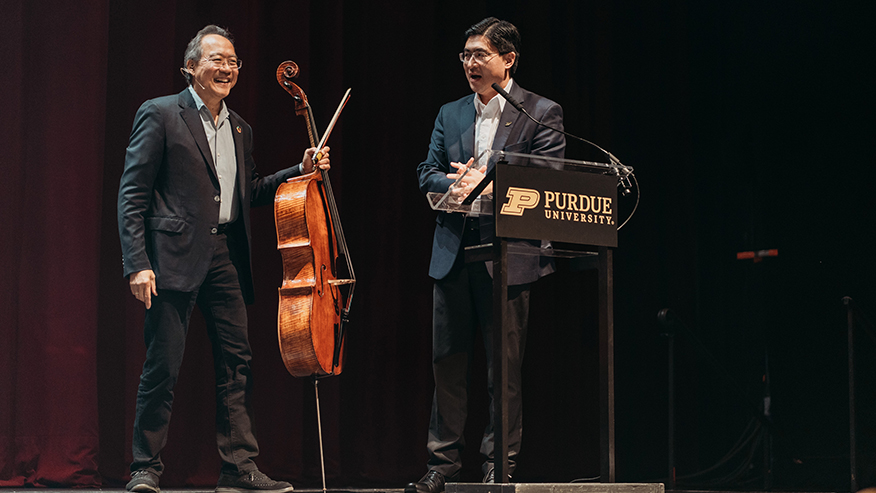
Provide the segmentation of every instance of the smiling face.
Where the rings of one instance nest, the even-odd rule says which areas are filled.
[[[510,78],[510,70],[514,63],[516,54],[512,52],[500,55],[495,47],[488,39],[481,35],[476,35],[468,37],[464,49],[464,53],[483,53],[487,54],[483,63],[475,61],[477,57],[473,56],[468,62],[464,62],[463,66],[467,80],[472,90],[479,95],[482,102],[486,103],[498,93],[490,86],[495,82],[504,88]]]
[[[233,45],[226,37],[213,34],[204,36],[201,42],[201,49],[202,55],[200,60],[191,60],[187,62],[188,67],[193,73],[193,80],[191,84],[197,93],[208,107],[218,106],[222,99],[226,98],[237,81],[239,69],[226,62],[217,67],[209,59],[219,57],[226,61],[237,56]]]

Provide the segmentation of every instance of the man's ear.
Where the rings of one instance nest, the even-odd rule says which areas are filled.
[[[503,55],[503,59],[506,69],[510,69],[514,64],[516,60],[517,55],[516,53],[512,51]]]

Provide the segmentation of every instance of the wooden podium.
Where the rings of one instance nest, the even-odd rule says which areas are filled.
[[[613,288],[612,248],[617,247],[617,191],[619,179],[628,176],[632,170],[624,166],[497,151],[491,151],[485,179],[464,202],[455,202],[451,194],[430,194],[429,200],[434,209],[479,216],[492,215],[495,227],[494,244],[467,248],[465,262],[493,260],[493,350],[495,355],[505,355],[507,291],[507,258],[509,254],[570,257],[598,271],[599,341],[600,465],[601,483],[539,484],[508,483],[508,454],[507,362],[501,357],[493,357],[495,484],[465,483],[447,483],[446,493],[570,493],[574,492],[663,493],[663,484],[616,484],[615,442]],[[520,248],[508,239],[542,240],[542,248]],[[490,181],[493,185],[493,198],[478,195]]]

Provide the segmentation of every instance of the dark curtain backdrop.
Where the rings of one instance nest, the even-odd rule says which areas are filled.
[[[254,127],[258,169],[266,174],[298,162],[307,141],[304,125],[273,75],[281,61],[295,60],[319,126],[324,128],[346,87],[353,95],[332,137],[333,181],[358,279],[344,375],[319,383],[329,486],[400,487],[425,472],[425,441],[431,395],[431,282],[426,275],[434,216],[417,190],[415,168],[424,157],[438,106],[469,93],[457,56],[465,28],[490,14],[513,21],[524,37],[517,83],[563,104],[567,130],[599,143],[635,168],[643,198],[636,215],[621,233],[615,259],[619,479],[629,482],[666,478],[666,345],[654,315],[670,307],[699,339],[678,335],[677,455],[680,476],[710,467],[732,447],[756,408],[766,370],[771,373],[776,485],[800,489],[847,489],[848,419],[841,296],[853,296],[864,309],[875,310],[872,261],[874,151],[874,8],[871,2],[736,2],[394,1],[1,1],[0,33],[6,69],[1,80],[0,268],[0,486],[119,487],[127,480],[135,391],[143,358],[142,305],[132,297],[122,276],[115,212],[117,189],[134,112],[144,100],[184,89],[179,70],[185,45],[198,29],[211,22],[230,28],[245,65],[227,103]],[[516,480],[560,482],[599,475],[594,274],[565,265],[535,286],[525,373],[525,440]],[[320,485],[313,385],[287,375],[276,348],[276,289],[283,277],[270,208],[252,211],[257,302],[249,308],[261,470],[302,487]],[[177,390],[162,487],[212,486],[217,477],[210,354],[200,315],[196,313]],[[464,480],[479,481],[478,439],[486,420],[484,362],[476,361]],[[778,247],[780,256],[757,264],[735,261],[736,251]],[[588,159],[601,156],[572,142],[566,157]],[[633,201],[625,198],[619,210],[628,215]]]

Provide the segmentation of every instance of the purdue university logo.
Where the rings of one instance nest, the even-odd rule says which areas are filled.
[[[503,205],[500,213],[504,215],[522,216],[525,209],[530,209],[536,207],[540,200],[540,194],[537,190],[513,187],[509,187],[506,194],[509,199],[509,201]]]
[[[612,197],[593,195],[577,194],[555,191],[545,191],[545,203],[542,210],[545,219],[603,225],[613,225],[612,214]],[[534,209],[540,205],[541,194],[538,190],[518,187],[509,187],[506,194],[508,201],[501,207],[500,214],[514,216],[522,216],[527,209]]]

